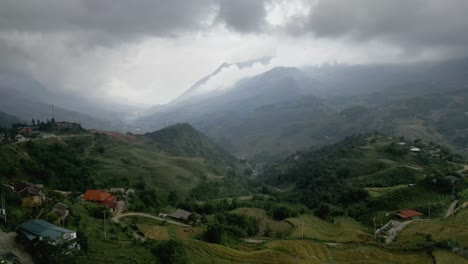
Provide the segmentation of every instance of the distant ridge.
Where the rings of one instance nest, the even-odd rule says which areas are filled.
[[[187,123],[179,123],[159,130],[157,131],[145,134],[145,136],[150,138],[157,142],[162,148],[171,154],[176,156],[195,157],[201,157],[215,160],[234,161],[236,158],[214,143],[205,135],[197,130]]]
[[[0,127],[9,127],[14,123],[20,123],[25,122],[19,118],[15,116],[13,116],[3,112],[0,112]]]

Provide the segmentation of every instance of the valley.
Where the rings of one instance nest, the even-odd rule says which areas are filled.
[[[74,257],[75,263],[93,263],[104,260],[109,263],[119,263],[125,258],[134,263],[146,263],[155,257],[164,262],[165,256],[190,263],[349,263],[350,258],[371,263],[429,263],[463,259],[463,248],[467,247],[465,215],[468,211],[464,206],[468,202],[466,175],[460,174],[467,165],[462,157],[435,143],[388,136],[381,133],[372,133],[353,136],[333,145],[298,151],[284,160],[267,165],[258,176],[252,176],[255,162],[236,158],[219,147],[203,134],[187,124],[176,125],[145,135],[125,134],[94,130],[59,130],[52,121],[47,127],[48,138],[36,134],[26,135],[27,142],[4,142],[0,147],[1,165],[3,193],[9,192],[5,187],[24,181],[42,184],[47,201],[29,208],[22,206],[16,193],[8,194],[9,223],[1,227],[9,230],[60,202],[71,208],[65,227],[79,231],[79,240],[86,249]],[[112,215],[112,211],[104,215],[92,204],[82,201],[81,194],[88,189],[115,190],[133,190],[131,195],[117,194],[123,206]],[[423,213],[423,219],[410,222],[392,242],[385,243],[386,233],[373,234],[375,230],[392,221],[404,221],[394,214],[403,209],[412,209]],[[178,207],[193,215],[190,221],[174,220],[168,216]],[[445,218],[448,209],[452,203],[452,189],[458,202],[453,214]],[[446,175],[453,175],[458,181],[455,188]],[[59,261],[70,261],[66,255],[57,255]],[[64,196],[55,194],[55,190],[74,195]],[[60,156],[62,163],[56,163],[56,156]],[[116,254],[103,253],[118,249]],[[412,148],[418,148],[421,152],[411,152]],[[33,131],[42,129],[34,126]]]

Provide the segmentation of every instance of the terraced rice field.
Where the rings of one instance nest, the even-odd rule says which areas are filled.
[[[397,209],[409,209],[419,207],[427,207],[431,204],[448,204],[450,200],[450,196],[447,194],[442,194],[421,186],[416,186],[408,188],[401,188],[390,192],[379,198],[390,200],[393,206]]]
[[[377,198],[381,196],[389,193],[396,190],[408,188],[408,185],[404,184],[400,185],[398,185],[390,187],[371,187],[365,188],[368,192],[371,197],[373,198]]]
[[[403,253],[383,250],[375,247],[354,245],[332,246],[310,241],[288,240],[274,241],[267,244],[265,249],[258,250],[250,252],[245,252],[236,250],[215,244],[211,244],[195,240],[188,240],[183,242],[188,247],[190,259],[196,264],[201,263],[255,263],[259,264],[280,263],[306,263],[310,264],[319,263],[417,263],[432,263],[431,256],[423,252],[409,253]]]
[[[158,240],[168,240],[172,238],[168,232],[166,227],[160,226],[141,224],[137,224],[138,229],[144,234],[146,238]]]
[[[297,263],[296,258],[282,252],[266,249],[249,252],[240,251],[219,245],[215,244],[211,244],[196,240],[187,240],[183,242],[189,250],[189,256],[194,264],[211,263],[221,264],[242,263],[274,264],[279,263],[292,264]]]
[[[291,236],[295,238],[302,238],[302,221],[304,224],[304,238],[314,239],[323,241],[344,242],[362,242],[371,240],[372,238],[366,229],[356,221],[350,218],[337,218],[333,224],[311,215],[303,215],[297,218],[290,218],[286,220],[296,227]]]
[[[394,243],[409,243],[415,236],[422,235],[431,235],[432,239],[439,242],[450,240],[457,242],[464,247],[468,247],[468,209],[464,208],[451,217],[444,219],[432,219],[414,222],[407,226],[398,236]]]

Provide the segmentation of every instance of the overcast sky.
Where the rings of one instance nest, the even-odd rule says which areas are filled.
[[[0,68],[18,71],[31,75],[48,89],[64,91],[121,103],[148,105],[166,103],[183,92],[199,79],[209,74],[224,62],[236,63],[266,56],[274,57],[269,64],[256,64],[251,67],[239,69],[234,66],[227,69],[212,82],[211,86],[231,84],[239,79],[257,74],[277,66],[291,66],[316,65],[332,62],[355,64],[374,62],[398,62],[452,58],[466,56],[468,52],[468,1],[460,0],[226,0],[6,0],[0,2]]]

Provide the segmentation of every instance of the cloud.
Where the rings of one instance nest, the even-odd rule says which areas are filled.
[[[236,31],[244,33],[249,32],[260,32],[265,25],[266,21],[265,19],[267,14],[265,6],[265,1],[257,0],[238,0],[234,1],[230,0],[219,0],[219,11],[218,15],[217,20],[225,23],[227,27]]]
[[[468,7],[468,2],[461,0],[393,0],[202,0],[40,0],[6,0],[0,2],[0,72],[19,72],[30,76],[51,91],[64,91],[71,94],[134,104],[144,103],[148,104],[168,102],[202,77],[210,73],[223,62],[245,61],[263,56],[275,56],[270,66],[297,66],[335,61],[348,63],[391,62],[459,57],[468,55],[468,17],[464,14]],[[253,69],[230,69],[211,83],[225,86],[247,76],[266,70],[260,67]]]
[[[418,49],[439,48],[446,52],[460,51],[465,53],[468,42],[468,17],[465,12],[468,8],[468,2],[463,0],[414,0],[410,1],[402,0],[387,1],[383,0],[349,0],[345,1],[335,0],[320,0],[310,7],[310,11],[305,15],[295,17],[289,21],[285,29],[296,35],[311,34],[317,38],[333,39],[339,41],[348,40],[359,43],[375,41],[390,43],[415,53]]]

